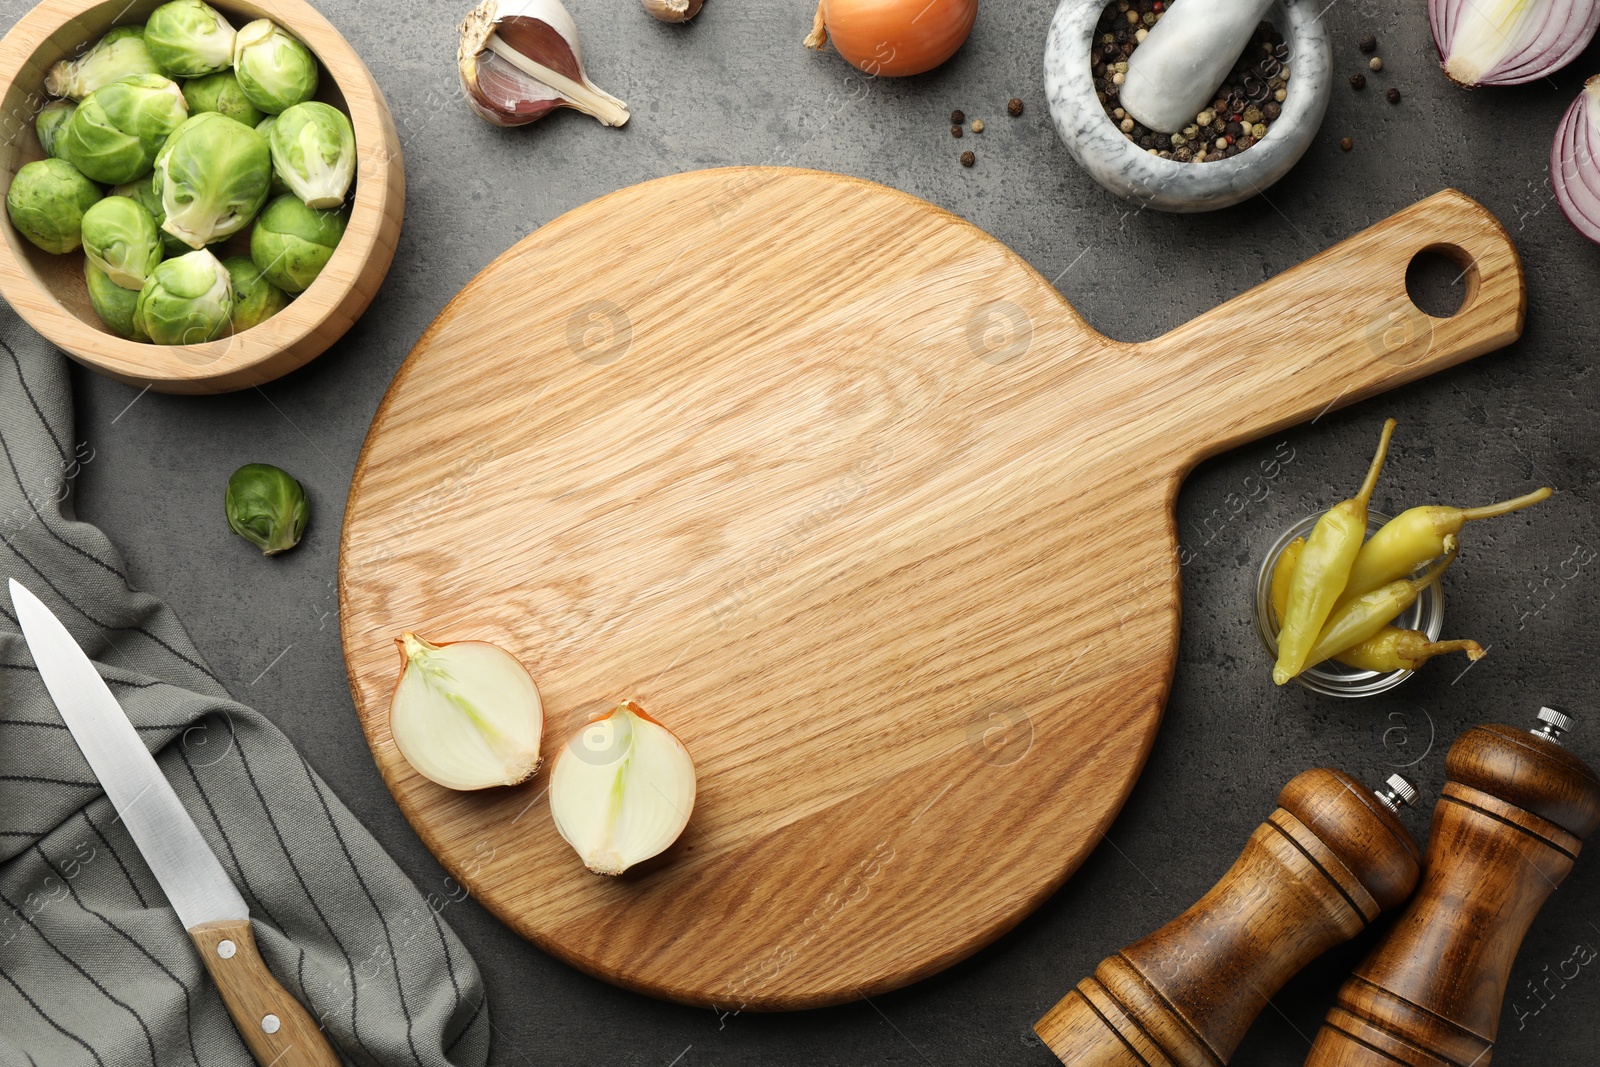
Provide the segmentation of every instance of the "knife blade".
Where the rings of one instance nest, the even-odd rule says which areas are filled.
[[[256,948],[248,907],[95,666],[58,618],[26,586],[11,578],[10,595],[24,637],[46,687],[71,734],[202,957],[251,1053],[262,1067],[338,1067],[339,1060],[308,1013],[275,979]]]

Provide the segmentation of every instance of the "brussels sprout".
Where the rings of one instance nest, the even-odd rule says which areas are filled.
[[[150,214],[135,200],[120,196],[109,196],[96,203],[84,214],[82,222],[82,240],[86,257],[108,275],[117,285],[134,290],[142,289],[150,274],[163,259],[163,247],[156,224]]]
[[[289,305],[289,296],[270,282],[248,256],[234,256],[222,261],[231,276],[235,296],[231,324],[231,332],[240,333],[267,320]]]
[[[268,198],[271,172],[270,154],[266,140],[251,128],[212,111],[189,118],[170,138],[156,159],[154,186],[161,199],[164,213],[162,228],[196,250],[245,229]]]
[[[254,107],[242,91],[238,80],[232,71],[224,71],[187,81],[182,88],[191,115],[210,112],[216,112],[252,127],[257,126],[263,119],[263,113]]]
[[[193,250],[178,238],[160,229],[165,220],[165,211],[159,194],[155,191],[153,179],[141,179],[114,187],[109,195],[127,197],[136,201],[151,215],[160,233],[165,258],[180,256]]]
[[[335,107],[319,102],[308,102],[291,108],[280,115],[271,130],[271,147],[274,170],[308,207],[331,210],[342,205],[354,179],[356,163],[355,137],[349,119]]]
[[[160,75],[136,75],[95,91],[81,103],[58,137],[60,154],[92,180],[113,185],[132,181],[148,173],[167,139],[187,118],[187,105],[177,84]]]
[[[50,102],[43,107],[36,120],[36,131],[41,145],[47,156],[61,158],[57,151],[61,132],[76,110],[76,105],[69,101],[60,100]]]
[[[140,293],[135,313],[134,325],[159,345],[203,344],[225,334],[231,318],[233,293],[230,274],[210,251],[202,249],[159,264]]]
[[[130,76],[144,74],[165,75],[166,71],[155,61],[145,42],[143,26],[124,26],[112,29],[92,47],[75,60],[64,60],[54,65],[46,77],[45,88],[50,95],[82,100],[96,90]]]
[[[264,209],[251,234],[251,259],[269,281],[290,294],[298,294],[308,289],[326,265],[343,236],[349,219],[348,212],[315,210],[291,195],[277,197]]]
[[[92,262],[85,260],[85,279],[90,301],[99,317],[113,333],[126,339],[148,343],[150,338],[135,326],[135,311],[140,294],[137,290],[123,288],[111,280],[108,275]]]
[[[317,61],[307,47],[269,19],[259,19],[238,30],[234,48],[233,61],[241,88],[250,101],[263,112],[276,115],[315,96],[319,78]]]
[[[152,11],[145,28],[145,42],[154,60],[175,77],[198,77],[228,69],[232,65],[235,30],[219,12],[201,0],[173,0]]]
[[[281,468],[266,464],[249,464],[240,468],[230,477],[225,494],[225,512],[230,529],[262,550],[269,557],[287,550],[299,543],[309,517],[309,501],[302,485]]]
[[[55,254],[71,252],[82,245],[82,217],[102,196],[100,189],[67,161],[55,158],[27,163],[16,174],[7,195],[8,212],[13,225],[31,242],[44,251]]]

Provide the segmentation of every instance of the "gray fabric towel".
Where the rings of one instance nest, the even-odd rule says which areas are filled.
[[[91,656],[249,905],[264,958],[285,987],[320,1019],[347,1063],[479,1067],[488,1059],[489,1023],[477,966],[433,908],[268,719],[230,699],[169,608],[128,586],[121,558],[98,528],[72,520],[69,490],[82,455],[73,430],[69,379],[64,358],[0,303],[0,579],[15,577],[40,596]],[[249,1066],[251,1061],[189,939],[79,752],[36,673],[7,596],[0,599],[0,1067]]]

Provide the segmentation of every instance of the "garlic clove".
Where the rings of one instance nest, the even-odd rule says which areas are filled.
[[[435,645],[409,632],[396,640],[402,656],[402,670],[391,702],[390,729],[398,748],[413,768],[437,784],[456,790],[474,790],[519,784],[531,777],[539,767],[544,716],[538,689],[522,663],[499,646],[483,641],[465,641]]]
[[[579,110],[610,126],[622,126],[630,117],[625,103],[595,86],[583,71],[581,46],[576,25],[560,0],[485,0],[463,21],[458,56],[459,73],[469,104],[480,117],[499,126],[518,126],[530,123],[563,106]]]
[[[661,21],[669,23],[681,23],[693,18],[702,8],[702,0],[643,0],[643,6],[650,15]]]
[[[694,764],[680,739],[631,700],[581,729],[557,755],[549,790],[551,812],[558,832],[577,852],[587,868],[597,874],[616,875],[663,852],[675,842],[687,826],[697,796]]]

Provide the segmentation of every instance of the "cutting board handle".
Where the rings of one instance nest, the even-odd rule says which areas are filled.
[[[1520,258],[1506,229],[1483,206],[1456,190],[1445,190],[1409,207],[1168,334],[1136,348],[1162,365],[1136,419],[1173,442],[1184,473],[1200,460],[1508,344],[1521,335],[1526,307],[1526,290]],[[1439,252],[1462,267],[1465,297],[1457,313],[1438,319],[1419,310],[1407,294],[1406,273],[1412,259],[1422,252]]]

